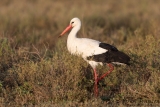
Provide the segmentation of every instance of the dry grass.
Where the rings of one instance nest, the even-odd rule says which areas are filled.
[[[160,32],[159,23],[160,14],[159,9],[160,1],[156,0],[152,1],[146,0],[136,0],[132,1],[122,0],[117,1],[107,0],[100,0],[87,1],[83,0],[79,1],[49,0],[48,1],[38,0],[33,1],[31,0],[5,0],[0,3],[1,8],[0,11],[0,102],[1,106],[59,106],[57,107],[66,106],[81,106],[85,107],[96,106],[141,106],[151,105],[150,106],[160,105],[160,65]],[[68,25],[70,20],[75,16],[80,18],[82,21],[82,28],[78,35],[81,37],[86,37],[95,39],[112,44],[129,55],[132,59],[131,66],[119,66],[103,81],[99,83],[100,95],[98,98],[94,98],[93,93],[93,86],[94,82],[91,68],[83,59],[70,55],[67,50],[66,45],[67,35],[60,39],[58,37],[62,30]],[[99,67],[100,74],[104,72],[109,68],[105,67]]]

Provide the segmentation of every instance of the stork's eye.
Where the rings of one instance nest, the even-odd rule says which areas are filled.
[[[72,25],[74,22],[71,22]]]

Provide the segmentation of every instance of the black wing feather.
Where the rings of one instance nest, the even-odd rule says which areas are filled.
[[[109,44],[105,43],[101,43],[100,42],[99,47],[109,50],[107,51],[117,51],[119,50],[115,47]]]
[[[87,57],[88,60],[93,60],[97,62],[108,63],[117,62],[127,64],[129,65],[130,57],[124,53],[120,51],[115,47],[109,44],[104,43],[100,43],[99,46],[100,47],[104,49],[108,50],[108,51],[104,53],[91,56]]]

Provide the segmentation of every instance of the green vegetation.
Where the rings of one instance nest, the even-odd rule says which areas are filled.
[[[131,0],[133,1],[123,0],[116,1],[108,0],[97,0],[89,1],[83,0],[79,1],[51,0],[46,1],[42,0],[6,0],[0,2],[0,85],[0,105],[3,106],[45,106],[59,106],[57,107],[66,106],[79,106],[87,107],[96,106],[107,106],[111,105],[114,106],[118,105],[123,107],[132,105],[135,106],[160,105],[160,28],[159,26],[160,22],[159,17],[160,19],[160,0]],[[99,89],[100,93],[98,98],[94,98],[93,91],[94,80],[92,68],[81,58],[72,55],[67,51],[66,44],[67,34],[59,39],[58,38],[59,35],[69,23],[69,21],[74,17],[79,17],[82,21],[82,27],[78,37],[86,37],[102,41],[113,45],[128,54],[132,60],[130,66],[116,66],[114,71],[99,84]],[[108,66],[98,68],[100,75],[108,70]]]

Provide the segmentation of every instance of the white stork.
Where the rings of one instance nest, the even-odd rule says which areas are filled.
[[[61,36],[65,34],[65,33],[71,29],[72,29],[68,36],[67,43],[67,47],[70,53],[76,55],[80,56],[86,61],[90,64],[94,71],[94,77],[95,81],[94,88],[94,92],[95,96],[98,96],[98,82],[106,76],[111,72],[114,70],[113,64],[125,64],[129,65],[130,57],[124,53],[120,51],[115,47],[106,43],[102,43],[102,42],[91,39],[85,38],[78,38],[77,36],[77,32],[80,30],[81,26],[81,22],[79,18],[73,18],[70,22],[69,26],[59,35]],[[100,64],[101,65],[106,64],[109,66],[110,70],[101,76],[99,78],[98,75],[96,71],[96,66]]]

